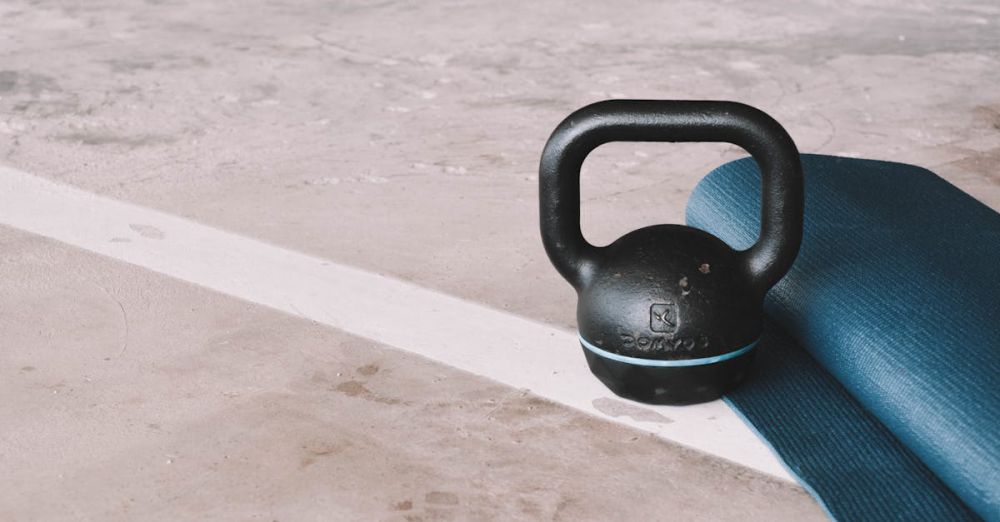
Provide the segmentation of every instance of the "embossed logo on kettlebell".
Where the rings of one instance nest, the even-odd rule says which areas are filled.
[[[679,322],[676,304],[671,301],[666,303],[661,303],[653,304],[650,309],[650,327],[653,332],[673,334],[677,331]]]

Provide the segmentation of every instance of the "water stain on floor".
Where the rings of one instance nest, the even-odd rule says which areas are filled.
[[[619,400],[604,397],[591,401],[594,408],[604,414],[614,418],[623,417],[629,417],[636,421],[668,424],[673,422],[673,420],[651,409],[632,404]]]
[[[129,227],[141,236],[148,239],[162,240],[166,237],[162,230],[154,226],[142,224],[130,224]]]

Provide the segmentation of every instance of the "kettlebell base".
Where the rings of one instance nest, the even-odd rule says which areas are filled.
[[[621,397],[649,404],[686,405],[712,401],[717,399],[740,384],[745,379],[756,350],[748,349],[734,357],[708,364],[689,366],[651,366],[630,363],[612,359],[598,354],[581,344],[591,372],[614,393]]]

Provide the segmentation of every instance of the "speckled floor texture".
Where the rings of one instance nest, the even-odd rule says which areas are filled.
[[[570,110],[604,98],[732,99],[758,106],[783,123],[802,151],[900,161],[929,168],[997,210],[1000,200],[1000,3],[986,1],[528,2],[112,1],[71,2],[7,0],[0,4],[0,164],[297,251],[383,274],[554,326],[573,328],[575,296],[546,260],[537,231],[537,160],[549,132]],[[800,487],[538,398],[529,391],[512,388],[371,341],[5,226],[0,231],[0,520],[823,520],[821,509]],[[685,198],[702,174],[743,152],[725,145],[612,144],[595,151],[583,170],[583,229],[588,238],[601,245],[638,226],[682,221]]]

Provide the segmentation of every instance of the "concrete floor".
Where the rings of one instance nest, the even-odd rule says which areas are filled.
[[[0,241],[5,251],[0,269],[0,294],[17,301],[0,320],[7,348],[0,356],[3,473],[0,477],[0,520],[179,520],[504,520],[527,519],[565,520],[660,519],[696,515],[707,520],[821,519],[816,507],[798,487],[553,404],[516,390],[359,338],[22,233],[0,228]]]
[[[607,97],[735,99],[761,107],[783,123],[803,151],[903,161],[930,168],[997,209],[1000,201],[1000,5],[993,1],[625,2],[552,2],[517,5],[477,2],[89,2],[7,1],[0,8],[0,164],[320,257],[392,276],[553,325],[573,327],[574,295],[546,261],[537,233],[537,159],[549,131],[574,108]],[[0,229],[0,395],[9,399],[0,404],[0,519],[573,519],[819,519],[822,512],[801,489],[411,355],[10,229]],[[614,144],[600,148],[584,167],[583,228],[589,239],[602,244],[639,225],[681,221],[687,194],[704,172],[742,152],[720,145]]]

